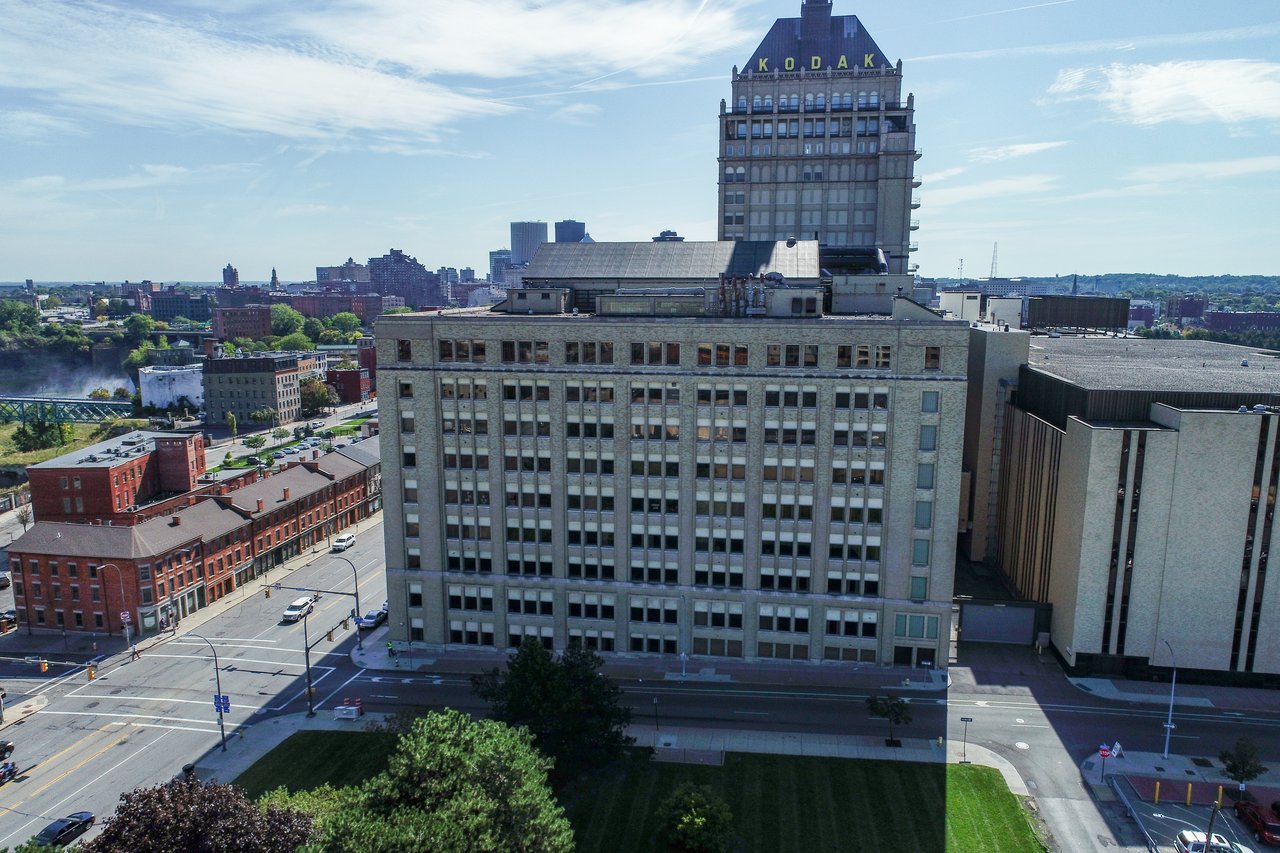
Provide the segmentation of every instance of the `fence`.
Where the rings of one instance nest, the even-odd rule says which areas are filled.
[[[1124,787],[1128,787],[1128,782],[1124,781],[1123,785],[1116,780],[1124,778],[1113,775],[1106,777],[1106,781],[1123,804],[1127,812],[1137,825],[1147,846],[1149,853],[1160,853],[1160,848],[1152,838],[1138,814],[1137,809],[1129,795],[1125,792]]]

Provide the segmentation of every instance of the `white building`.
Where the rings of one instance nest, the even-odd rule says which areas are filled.
[[[199,363],[190,365],[170,366],[165,365],[142,367],[139,371],[139,382],[142,405],[162,409],[186,407],[194,411],[203,407],[204,400],[203,369]]]

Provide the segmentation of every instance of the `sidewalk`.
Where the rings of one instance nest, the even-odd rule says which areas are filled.
[[[1192,785],[1192,802],[1207,805],[1217,800],[1219,785],[1225,793],[1235,793],[1239,784],[1226,777],[1216,756],[1182,755],[1171,753],[1166,760],[1161,753],[1125,751],[1122,758],[1111,757],[1103,761],[1096,753],[1080,764],[1081,777],[1091,786],[1104,786],[1103,776],[1122,775],[1128,777],[1140,794],[1151,793],[1156,781],[1162,782],[1162,797],[1185,801],[1188,782]],[[1247,788],[1260,802],[1269,803],[1280,798],[1280,758],[1262,761],[1270,770],[1248,783]]]
[[[1191,684],[1179,682],[1174,693],[1174,706],[1224,709],[1246,711],[1274,712],[1280,704],[1280,693],[1272,689]],[[1166,682],[1152,682],[1117,679],[1068,677],[1068,681],[1078,689],[1103,699],[1149,704],[1168,707],[1170,696],[1170,685]]]

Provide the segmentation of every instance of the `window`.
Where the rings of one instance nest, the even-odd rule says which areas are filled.
[[[924,425],[920,427],[919,442],[919,449],[922,451],[936,451],[937,447],[937,426],[933,425]]]
[[[399,383],[399,396],[403,399],[408,399],[413,397],[413,387],[411,383],[403,381]]]
[[[895,627],[894,632],[895,636],[919,639],[936,639],[938,634],[938,617],[913,614],[896,614],[895,619]]]
[[[917,469],[917,489],[933,489],[935,468],[932,463],[919,463]]]
[[[397,360],[400,362],[410,362],[412,359],[412,348],[411,341],[402,339],[397,341]]]
[[[929,564],[930,552],[930,540],[926,539],[914,539],[912,542],[912,565],[919,566],[926,566]]]
[[[941,370],[941,348],[936,346],[926,346],[924,349],[924,370]]]
[[[924,530],[932,527],[932,520],[933,516],[932,509],[933,505],[932,501],[916,501],[915,506],[915,513],[914,524],[915,528]]]
[[[921,396],[921,411],[925,413],[937,413],[939,410],[939,392],[935,391],[924,391]]]
[[[910,578],[910,599],[918,601],[922,601],[928,597],[928,577],[914,576]]]

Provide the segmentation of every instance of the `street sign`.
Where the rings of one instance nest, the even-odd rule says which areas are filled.
[[[215,711],[221,713],[228,713],[230,710],[230,705],[229,696],[215,694],[213,697]]]
[[[971,717],[960,717],[961,721],[965,723],[971,723],[975,720]]]
[[[1099,754],[1101,758],[1105,759],[1111,756],[1111,751],[1109,747],[1104,745],[1099,748]]]
[[[131,615],[129,611],[123,611],[119,614],[122,622],[127,623],[131,622]]]

